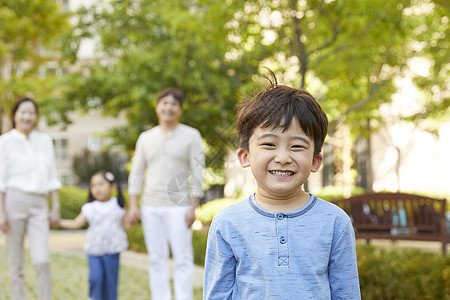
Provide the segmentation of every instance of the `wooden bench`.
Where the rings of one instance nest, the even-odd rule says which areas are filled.
[[[361,239],[366,239],[367,243],[372,239],[407,240],[430,241],[438,241],[442,243],[442,253],[446,256],[446,244],[450,242],[450,236],[446,224],[446,199],[437,199],[416,195],[400,193],[370,193],[339,200],[331,201],[335,204],[339,206],[351,217],[355,231],[356,238]]]

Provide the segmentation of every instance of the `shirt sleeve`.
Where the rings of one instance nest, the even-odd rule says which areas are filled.
[[[92,204],[94,203],[90,202],[85,204],[81,207],[81,211],[85,217],[88,222],[91,222],[93,210],[92,208]]]
[[[216,222],[213,219],[209,232],[206,252],[205,265],[205,275],[203,295],[203,299],[207,300],[220,299],[220,300],[227,299],[232,299],[235,283],[236,265],[236,261],[229,243],[224,240]]]
[[[48,184],[48,191],[53,191],[57,190],[61,188],[61,183],[58,177],[56,169],[55,154],[53,143],[50,137],[48,137],[48,154],[49,168],[48,175],[49,173]]]
[[[135,153],[132,160],[132,164],[129,177],[128,184],[128,191],[129,195],[139,195],[141,192],[146,166],[145,155],[144,143],[143,139],[143,135],[141,134],[138,139],[136,145],[135,149]]]
[[[355,237],[353,228],[350,220],[349,220],[341,233],[333,243],[330,257],[329,270],[329,278],[331,295],[331,299],[361,299],[358,272],[357,267],[356,250]]]
[[[202,141],[200,133],[197,130],[192,142],[190,152],[190,166],[192,173],[193,180],[192,181],[191,194],[193,198],[201,198],[203,195],[202,182],[203,184],[203,172],[205,165],[205,161],[204,152],[202,146]]]

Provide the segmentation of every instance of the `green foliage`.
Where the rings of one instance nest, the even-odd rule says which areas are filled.
[[[390,250],[378,249],[371,246],[363,245],[358,245],[357,250],[359,275],[362,295],[362,299],[373,300],[383,299],[384,300],[424,300],[439,299],[446,300],[450,299],[450,257],[444,257],[438,253],[427,252],[415,249],[399,250]]]
[[[334,186],[324,186],[316,196],[319,198],[329,201],[336,200],[343,198],[344,198],[344,192],[342,187]],[[360,187],[356,187],[351,192],[352,196],[355,195],[363,194],[364,193],[364,189]]]
[[[86,149],[78,155],[74,156],[72,163],[72,168],[73,172],[78,178],[78,184],[89,185],[91,177],[100,170],[106,170],[112,172],[116,177],[117,182],[122,183],[122,184],[127,182],[128,174],[125,169],[125,165],[128,160],[128,157],[120,154],[107,151],[99,152],[93,152]]]
[[[0,118],[5,117],[9,112],[15,99],[19,96],[26,94],[35,97],[38,104],[44,98],[57,92],[54,85],[54,76],[42,79],[40,67],[50,60],[57,62],[62,55],[62,37],[70,31],[69,15],[63,12],[57,2],[53,0],[1,0],[0,5],[0,49],[0,95],[1,102],[0,111]],[[46,112],[44,106],[42,112]]]
[[[448,18],[448,6],[442,1],[410,0],[392,1],[387,0],[365,1],[268,1],[264,0],[226,1],[220,0],[189,2],[182,0],[125,0],[121,1],[98,2],[94,7],[82,9],[76,13],[77,27],[67,45],[79,45],[83,38],[95,36],[100,42],[99,47],[102,57],[89,63],[78,73],[68,74],[58,85],[58,89],[64,90],[63,99],[55,97],[48,102],[55,111],[56,120],[68,123],[67,112],[78,109],[86,111],[96,107],[112,117],[125,112],[129,126],[115,129],[111,132],[116,144],[124,145],[132,153],[139,133],[158,123],[154,111],[157,93],[163,88],[170,86],[178,87],[185,92],[187,99],[182,121],[199,129],[206,142],[206,164],[216,171],[222,169],[224,158],[229,149],[236,147],[236,133],[233,125],[235,104],[244,95],[254,95],[256,86],[263,87],[268,83],[255,75],[263,65],[274,70],[281,83],[306,88],[314,94],[330,118],[330,135],[339,123],[345,123],[355,136],[368,135],[367,118],[378,120],[376,127],[383,123],[378,107],[389,102],[395,91],[394,78],[412,73],[408,64],[412,57],[421,56],[431,60],[430,76],[413,76],[424,95],[423,102],[427,110],[408,117],[412,121],[423,118],[448,118],[448,100],[441,99],[447,90],[449,43],[445,41],[449,29]]]
[[[201,266],[204,266],[206,250],[207,240],[207,232],[204,230],[193,230],[193,236],[192,241],[193,245],[194,257],[194,264]]]
[[[197,208],[196,213],[196,218],[204,224],[210,224],[215,214],[222,209],[235,203],[239,201],[238,199],[224,198],[220,199],[218,199],[210,201],[204,204]]]
[[[147,252],[141,224],[140,223],[135,226],[127,231],[128,240],[129,244],[129,249],[134,251],[141,252]]]
[[[186,100],[182,122],[197,128],[208,143],[207,164],[215,169],[223,169],[223,159],[230,145],[229,140],[236,133],[229,129],[234,119],[233,108],[237,100],[242,84],[248,81],[248,74],[255,74],[257,66],[247,67],[247,72],[243,72],[233,69],[241,64],[233,66],[224,58],[227,51],[224,29],[225,25],[230,19],[234,4],[230,5],[221,0],[194,2],[187,3],[182,0],[167,1],[161,0],[143,0],[135,1],[109,1],[107,8],[100,3],[94,7],[80,10],[76,16],[79,21],[78,28],[74,32],[73,43],[79,43],[82,36],[95,35],[102,41],[99,46],[105,57],[113,57],[108,64],[102,59],[91,63],[79,73],[67,75],[60,84],[67,89],[64,97],[67,101],[54,100],[59,119],[66,120],[64,116],[68,111],[80,108],[86,111],[93,107],[101,109],[107,115],[115,116],[120,113],[125,113],[129,122],[128,126],[114,130],[115,144],[125,145],[129,151],[133,150],[139,133],[158,123],[154,111],[158,92],[164,88],[171,86],[179,87],[186,95]]]
[[[87,202],[88,196],[88,190],[84,190],[77,187],[71,186],[63,186],[59,191],[59,197],[61,209],[61,217],[64,219],[74,219],[81,211],[81,206]]]

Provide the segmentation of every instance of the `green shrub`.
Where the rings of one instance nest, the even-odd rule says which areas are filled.
[[[450,299],[450,257],[444,257],[439,253],[434,253],[416,249],[394,250],[387,250],[378,248],[368,245],[358,245],[357,249],[358,261],[358,267],[361,287],[362,299],[369,300],[377,300],[381,299],[386,300],[413,300]]]
[[[63,186],[59,191],[59,198],[61,209],[61,217],[64,219],[73,219],[79,214],[81,210],[81,206],[86,203],[88,196],[88,191],[74,186]]]
[[[329,201],[336,200],[344,198],[344,191],[342,187],[332,186],[324,186],[316,196],[319,198]],[[354,187],[351,193],[353,195],[351,196],[356,195],[362,194],[364,193],[364,189],[360,187]]]
[[[194,260],[194,264],[201,266],[204,266],[205,257],[207,240],[207,231],[203,230],[193,230],[193,239],[192,244],[193,242]]]
[[[129,230],[127,232],[128,239],[129,245],[129,250],[132,250],[138,252],[146,252],[146,247],[141,224],[140,223],[135,226]]]
[[[241,199],[224,198],[220,198],[222,199],[218,199],[210,201],[204,204],[197,208],[196,213],[196,218],[204,224],[210,224],[215,214],[222,209],[231,205],[239,201]]]
[[[81,153],[73,157],[72,166],[72,170],[78,180],[78,184],[84,184],[89,185],[91,177],[100,170],[107,170],[111,172],[115,175],[117,181],[123,184],[127,182],[128,174],[124,167],[125,164],[129,161],[129,157],[120,153],[114,153],[109,151],[95,152],[89,151],[88,149],[84,149]]]

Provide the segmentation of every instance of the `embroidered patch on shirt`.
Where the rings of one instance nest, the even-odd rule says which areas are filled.
[[[278,257],[278,266],[281,267],[285,267],[289,266],[289,257]]]

